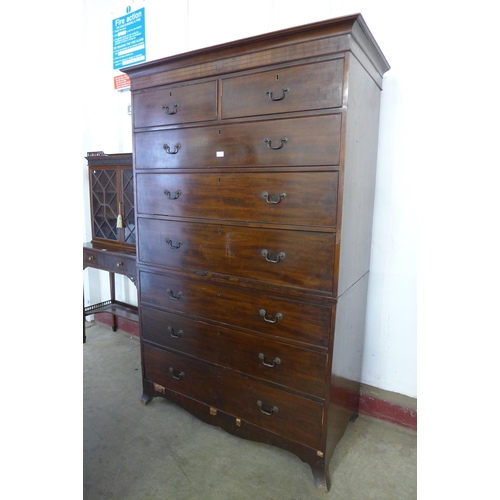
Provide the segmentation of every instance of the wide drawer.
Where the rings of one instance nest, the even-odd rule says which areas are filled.
[[[161,308],[199,319],[206,319],[283,339],[289,339],[300,343],[324,347],[328,346],[332,306],[315,304],[287,299],[268,292],[264,294],[234,286],[217,284],[205,279],[175,275],[166,273],[162,274],[139,270],[141,304]]]
[[[338,177],[338,171],[315,171],[301,172],[287,171],[288,172],[240,173],[206,173],[202,175],[190,173],[141,173],[136,176],[137,192],[137,210],[139,214],[148,214],[233,220],[315,226],[335,228],[336,224]]]
[[[83,249],[83,258],[84,266],[96,268],[107,271],[114,272],[121,274],[132,275],[132,276],[136,274],[136,260],[135,256],[121,255],[110,253],[104,250],[95,250]]]
[[[151,91],[136,92],[133,97],[134,111],[134,126],[138,128],[205,121],[217,119],[217,81],[211,81],[203,83],[169,87]]]
[[[135,133],[135,169],[213,167],[242,166],[287,166],[338,165],[340,160],[340,140],[341,114],[328,115],[264,121],[241,124],[174,129],[159,131],[139,132]]]
[[[333,293],[333,271],[335,244],[335,234],[319,232],[232,226],[217,224],[208,224],[144,218],[137,218],[139,235],[138,254],[140,262],[216,273],[258,280],[266,282]]]
[[[308,394],[324,398],[327,363],[327,353],[300,348],[287,344],[266,339],[261,336],[246,334],[226,328],[144,306],[141,312],[141,333],[144,340],[254,376]]]
[[[298,111],[312,110],[338,107],[342,106],[344,63],[344,59],[337,59],[328,61],[272,70],[248,75],[230,78],[222,80],[222,119]]]
[[[292,440],[317,449],[321,448],[323,411],[323,405],[306,398],[291,394],[259,382],[226,368],[184,357],[144,344],[143,349],[144,378],[171,391],[177,392],[235,416],[235,417],[262,427]]]

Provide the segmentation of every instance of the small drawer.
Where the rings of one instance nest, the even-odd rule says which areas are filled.
[[[335,228],[336,222],[338,179],[338,171],[288,171],[290,172],[249,173],[206,173],[202,175],[189,173],[139,173],[136,178],[137,188],[137,210],[139,214],[151,214],[169,216],[190,217],[287,224]]]
[[[217,84],[215,80],[203,83],[169,87],[151,91],[136,92],[133,97],[134,111],[133,115],[135,128],[208,121],[217,119]]]
[[[144,263],[197,270],[209,270],[214,273],[241,277],[281,285],[305,288],[329,293],[333,293],[333,264],[335,256],[335,233],[244,227],[153,219],[139,217],[138,222],[138,232],[140,236],[138,246],[139,261]]]
[[[328,61],[278,69],[222,80],[222,119],[290,112],[342,107],[344,64],[344,59],[336,59]]]
[[[292,440],[317,449],[321,448],[323,414],[324,410],[323,404],[275,388],[247,377],[232,370],[205,362],[187,358],[144,344],[143,348],[144,378],[167,389],[214,407],[241,419],[277,433]]]
[[[158,168],[159,169],[255,166],[295,166],[340,165],[340,146],[341,114],[336,114],[225,125],[218,127],[186,128],[164,131],[141,132],[135,134],[135,165],[137,170]]]
[[[141,314],[141,331],[143,340],[248,374],[261,379],[267,380],[291,389],[323,398],[327,368],[327,353],[309,350],[257,336],[238,332],[218,325],[213,325],[167,312],[143,306]]]
[[[264,295],[257,291],[253,291],[234,286],[217,284],[202,278],[179,276],[165,273],[161,274],[139,270],[140,288],[140,300],[143,305],[148,305],[201,320],[206,319],[254,332],[266,334],[275,339],[287,339],[306,345],[329,347],[329,333],[333,305],[323,305],[287,299],[268,292]]]
[[[122,256],[112,255],[108,255],[106,260],[108,269],[109,271],[124,274],[129,274],[133,275],[136,274],[136,262],[135,258],[126,258]]]
[[[97,250],[93,250],[83,249],[83,261],[84,267],[102,268],[106,268],[107,266],[106,260],[106,256],[101,252]]]

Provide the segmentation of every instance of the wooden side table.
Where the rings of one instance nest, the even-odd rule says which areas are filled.
[[[138,323],[139,319],[138,314],[138,307],[115,299],[115,274],[126,275],[137,287],[136,280],[136,253],[135,249],[125,250],[121,248],[115,249],[109,246],[91,244],[86,242],[83,246],[83,269],[89,267],[109,272],[110,292],[110,299],[102,302],[83,307],[83,342],[86,343],[85,326],[85,317],[88,315],[102,313],[111,313],[113,318],[112,328],[115,332],[117,328],[117,316],[122,317]]]

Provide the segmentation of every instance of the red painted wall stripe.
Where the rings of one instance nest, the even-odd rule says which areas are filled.
[[[117,328],[128,333],[138,337],[140,336],[139,324],[126,318],[117,317]],[[98,323],[104,324],[111,327],[112,325],[112,318],[111,314],[104,313],[100,313],[95,316],[95,322]]]
[[[375,398],[366,394],[361,394],[359,404],[359,413],[360,413],[405,427],[417,431],[417,411],[413,409],[402,406]]]

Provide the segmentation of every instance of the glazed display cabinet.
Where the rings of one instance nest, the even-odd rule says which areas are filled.
[[[132,161],[132,154],[128,153],[122,154],[106,154],[102,152],[89,152],[87,157],[89,176],[92,237],[92,243],[106,244],[115,246],[128,248],[135,247],[136,241],[133,174]]]

